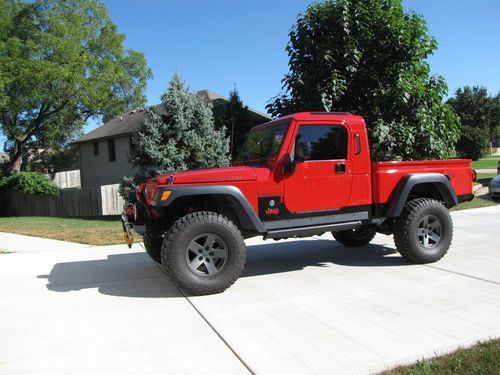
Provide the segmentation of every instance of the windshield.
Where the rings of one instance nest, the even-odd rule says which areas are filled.
[[[248,135],[238,154],[237,160],[243,161],[256,160],[261,160],[267,158],[274,157],[280,148],[288,128],[290,122],[286,122],[251,131]]]

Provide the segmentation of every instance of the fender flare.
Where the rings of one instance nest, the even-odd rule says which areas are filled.
[[[422,174],[411,174],[404,177],[400,180],[392,194],[387,207],[384,217],[396,217],[400,216],[408,198],[413,188],[422,184],[432,184],[438,191],[445,203],[447,207],[452,207],[458,204],[458,199],[449,179],[446,175],[437,173],[426,173]]]
[[[165,207],[173,203],[176,199],[187,196],[223,196],[228,198],[232,201],[233,205],[241,210],[238,217],[242,222],[245,229],[255,230],[259,233],[263,234],[267,232],[262,222],[245,196],[237,187],[230,185],[220,185],[190,186],[168,185],[166,186],[160,186],[155,192],[151,205],[154,207]],[[160,199],[164,191],[171,191],[171,194],[165,202]]]

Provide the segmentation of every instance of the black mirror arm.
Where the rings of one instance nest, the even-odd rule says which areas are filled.
[[[296,162],[291,160],[291,158],[289,154],[288,153],[285,157],[284,162],[284,172],[288,174],[291,173],[295,172],[296,168]]]

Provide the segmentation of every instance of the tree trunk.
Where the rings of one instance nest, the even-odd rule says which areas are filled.
[[[11,174],[20,172],[22,164],[22,157],[21,146],[17,143],[19,142],[15,142],[14,149],[13,147],[12,157],[9,163],[9,165],[7,169],[8,174]]]

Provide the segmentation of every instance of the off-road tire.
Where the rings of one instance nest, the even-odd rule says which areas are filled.
[[[243,238],[238,228],[231,220],[224,216],[214,212],[201,211],[189,214],[177,220],[170,228],[164,238],[161,251],[161,257],[162,267],[175,285],[184,292],[193,295],[203,295],[219,293],[231,286],[239,277],[243,271],[246,259],[246,249]],[[213,276],[201,276],[190,269],[186,256],[187,249],[196,238],[207,233],[215,235],[225,243],[227,256],[223,267]]]
[[[435,200],[426,198],[418,198],[407,202],[400,217],[396,218],[394,225],[394,239],[398,252],[405,258],[413,263],[422,264],[436,262],[444,256],[450,247],[453,235],[453,226],[451,217],[446,207],[441,203]],[[430,248],[426,248],[421,242],[419,238],[418,231],[423,219],[430,216],[438,219],[440,223],[440,239],[436,242]]]
[[[369,243],[375,236],[376,232],[373,228],[368,226],[365,226],[358,229],[340,231],[338,232],[331,232],[335,240],[340,243],[347,246],[357,247],[365,245]]]
[[[157,263],[161,263],[161,249],[163,241],[163,237],[161,234],[153,233],[146,232],[143,236],[143,240],[146,251],[151,258]]]

